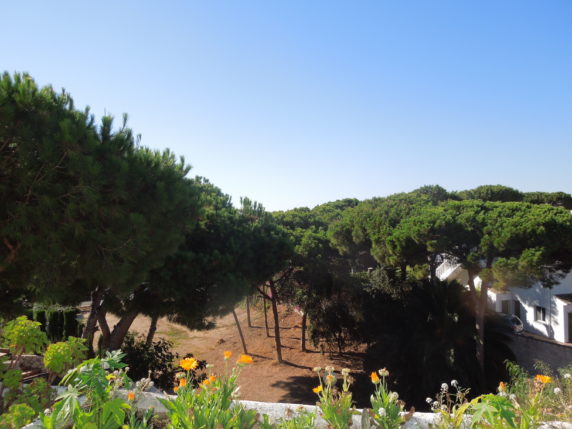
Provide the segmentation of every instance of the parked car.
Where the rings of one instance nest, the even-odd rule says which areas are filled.
[[[520,334],[523,330],[524,326],[523,327],[523,323],[520,318],[513,314],[509,315],[505,315],[503,318],[507,326],[512,332],[516,334]]]

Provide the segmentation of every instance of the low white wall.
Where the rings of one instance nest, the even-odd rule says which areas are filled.
[[[302,411],[315,412],[319,415],[319,411],[316,406],[282,403],[272,403],[242,400],[237,402],[244,406],[245,409],[255,410],[261,415],[265,414],[269,416],[271,422],[276,422],[281,419],[290,418]],[[143,411],[152,408],[159,414],[166,414],[166,409],[160,401],[169,397],[169,395],[146,392],[144,392],[134,404],[138,409]],[[438,415],[433,413],[414,413],[412,418],[401,427],[404,429],[431,429],[431,425],[437,423]],[[572,429],[572,423],[556,422],[542,424],[538,429]],[[357,409],[357,414],[353,417],[352,428],[361,428],[366,429],[371,426],[362,423],[362,414],[363,410]],[[314,427],[318,429],[327,429],[327,423],[320,417],[316,418]],[[25,426],[25,429],[39,429],[43,426],[37,421]],[[464,429],[469,429],[470,425],[467,422]],[[127,392],[120,392],[126,398]]]

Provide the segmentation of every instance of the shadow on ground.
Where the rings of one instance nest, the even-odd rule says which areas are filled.
[[[287,392],[279,399],[279,402],[286,403],[295,403],[300,404],[315,405],[318,399],[317,395],[311,390],[318,385],[318,381],[317,376],[293,376],[283,380],[272,384],[272,387],[276,387],[282,389]],[[374,390],[367,374],[359,373],[353,374],[354,382],[351,387],[354,403],[358,408],[371,407],[369,401],[369,397]]]

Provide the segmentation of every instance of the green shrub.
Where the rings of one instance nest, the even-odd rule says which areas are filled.
[[[164,390],[170,390],[173,388],[177,372],[178,354],[172,351],[173,343],[163,339],[155,340],[151,345],[147,345],[143,336],[136,337],[130,334],[128,334],[123,343],[122,350],[126,355],[123,360],[129,367],[128,375],[131,379],[136,380],[149,376],[156,386]],[[196,370],[203,370],[206,366],[206,361],[197,361],[200,363]],[[202,381],[198,375],[193,380],[198,382]],[[193,356],[188,354],[186,357]]]
[[[10,353],[14,356],[18,356],[24,353],[41,353],[47,345],[48,341],[45,333],[41,331],[40,322],[31,321],[25,316],[21,316],[11,321],[7,322],[2,331],[2,344],[10,349]]]
[[[50,372],[50,383],[54,380],[56,376],[63,376],[67,371],[81,363],[81,361],[85,359],[87,354],[87,347],[84,345],[85,339],[73,337],[69,337],[68,341],[64,342],[59,342],[51,344],[47,349],[44,356],[44,365]]]
[[[19,403],[21,404],[15,404],[10,407],[8,412],[0,416],[0,429],[17,429],[22,427],[28,424],[32,421],[36,414],[36,412],[29,406],[25,404]]]

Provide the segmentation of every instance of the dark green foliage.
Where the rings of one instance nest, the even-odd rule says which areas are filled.
[[[467,200],[477,200],[495,202],[516,202],[523,201],[524,196],[523,193],[515,189],[501,185],[483,185],[476,188],[469,190],[457,192],[456,194],[460,199]]]
[[[373,286],[363,301],[364,322],[361,326],[363,338],[367,338],[369,345],[365,366],[368,371],[386,367],[390,369],[392,380],[397,384],[396,389],[405,400],[419,408],[427,407],[423,400],[438,390],[441,383],[456,379],[462,386],[471,386],[473,395],[477,394],[480,373],[476,353],[476,333],[475,322],[468,292],[457,283],[435,282],[423,281],[411,281],[399,286],[400,293],[387,294],[386,290]],[[487,377],[485,391],[494,391],[499,381],[506,380],[505,359],[515,359],[507,345],[510,340],[509,333],[492,314],[486,320],[485,340]],[[365,285],[369,284],[364,277]]]
[[[79,311],[74,307],[65,307],[57,305],[48,305],[34,304],[32,312],[33,320],[41,323],[42,330],[46,332],[51,342],[65,341],[69,336],[80,337],[82,327],[77,318]]]
[[[50,310],[52,309],[46,311],[47,317],[47,323],[46,332],[50,341],[55,342],[61,340],[63,335],[63,312],[56,310]]]
[[[137,337],[129,333],[125,339],[122,348],[122,352],[126,354],[123,360],[129,367],[128,376],[132,379],[136,381],[150,376],[156,387],[162,390],[171,391],[175,385],[176,381],[176,374],[182,371],[179,365],[179,358],[178,354],[172,351],[173,343],[164,339],[153,341],[151,345],[147,345],[145,339],[141,336]],[[193,375],[193,382],[196,386],[205,378],[201,373],[206,367],[206,361],[199,361],[199,365],[196,369],[191,371]],[[188,354],[183,357],[193,357],[193,354]]]

